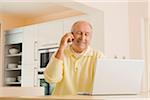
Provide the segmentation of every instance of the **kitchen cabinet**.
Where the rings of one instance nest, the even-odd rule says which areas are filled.
[[[22,72],[22,85],[20,86],[25,87],[37,87],[37,73],[36,66],[33,64],[25,64],[27,65],[23,65]]]
[[[73,24],[77,21],[82,20],[88,21],[89,19],[87,15],[79,15],[81,16],[76,16],[64,19],[63,21],[64,25],[64,32],[66,33],[67,32],[71,32],[71,28]]]
[[[5,37],[6,44],[12,44],[21,43],[22,42],[22,38],[23,28],[15,28],[17,29],[10,30],[6,32],[6,37],[5,35],[6,39]]]
[[[16,29],[12,31],[7,31],[5,35],[5,51],[4,55],[5,53],[4,57],[5,55],[4,64],[5,62],[4,67],[4,86],[21,86],[21,82],[22,68],[22,38],[23,30],[18,29],[20,30],[18,30]]]
[[[22,59],[22,85],[24,87],[34,87],[35,85],[35,80],[37,80],[36,77],[37,79],[36,75],[37,76],[37,51],[38,53],[37,44],[37,25],[32,25],[24,27],[23,40],[23,53],[22,51],[23,55],[22,53],[23,58]]]
[[[57,21],[52,21],[40,24],[38,26],[37,31],[38,29],[37,35],[38,39],[37,37],[38,44],[38,48],[49,47],[51,45],[57,45],[59,43],[61,36],[63,32],[63,21],[61,20],[55,20]]]
[[[37,41],[37,26],[35,25],[32,25],[24,27],[23,40],[23,60],[22,58],[23,64],[34,64],[34,61],[37,60],[37,55],[36,57],[37,53],[37,44],[38,46]]]
[[[19,81],[8,82],[4,85],[11,86],[15,86],[30,87],[34,87],[37,79],[37,55],[38,51],[37,46],[37,26],[35,25],[29,25],[31,26],[27,26],[7,31],[6,38],[6,50],[7,52],[5,53],[6,57],[5,62],[5,79],[4,79],[5,81],[9,79],[6,78],[12,77],[15,78],[13,77],[17,78],[17,76],[21,77],[21,81],[17,82]],[[9,48],[13,48],[11,47],[19,48],[19,54],[15,54],[11,55],[8,53]],[[20,68],[7,68],[9,63],[10,65],[11,63],[15,63],[21,66]]]

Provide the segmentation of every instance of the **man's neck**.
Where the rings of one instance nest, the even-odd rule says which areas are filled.
[[[71,45],[71,47],[74,52],[79,54],[85,52],[87,48],[82,50],[77,48],[75,45]]]

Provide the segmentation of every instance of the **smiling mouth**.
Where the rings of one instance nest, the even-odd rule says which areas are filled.
[[[86,44],[86,42],[82,42],[81,40],[77,40],[77,43],[80,44]]]
[[[79,42],[78,45],[83,46],[87,45],[85,44],[87,43]]]
[[[86,44],[86,42],[77,41],[78,44]]]

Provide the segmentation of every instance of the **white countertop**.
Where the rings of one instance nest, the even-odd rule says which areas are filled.
[[[150,100],[150,98],[148,98],[148,94],[144,93],[140,95],[124,95],[120,96],[122,95],[108,96],[91,96],[83,95],[67,96],[44,96],[44,90],[43,88],[35,87],[20,87],[22,88],[18,87],[1,87],[0,90],[0,100],[55,100],[53,99],[58,100],[67,100],[71,99],[78,100],[100,100],[98,99],[107,100],[125,100],[123,99],[128,100]]]
[[[58,100],[68,100],[72,99],[77,100],[100,100],[98,99],[107,100],[150,100],[150,98],[143,97],[141,96],[142,97],[138,96],[23,96],[25,97],[21,96],[23,97],[19,96],[21,97],[0,97],[0,100],[55,100],[53,99]]]

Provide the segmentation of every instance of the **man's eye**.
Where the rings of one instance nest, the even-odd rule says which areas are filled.
[[[89,34],[89,32],[87,32],[86,31],[85,36],[88,36]]]
[[[82,32],[77,32],[77,34],[82,34]]]

